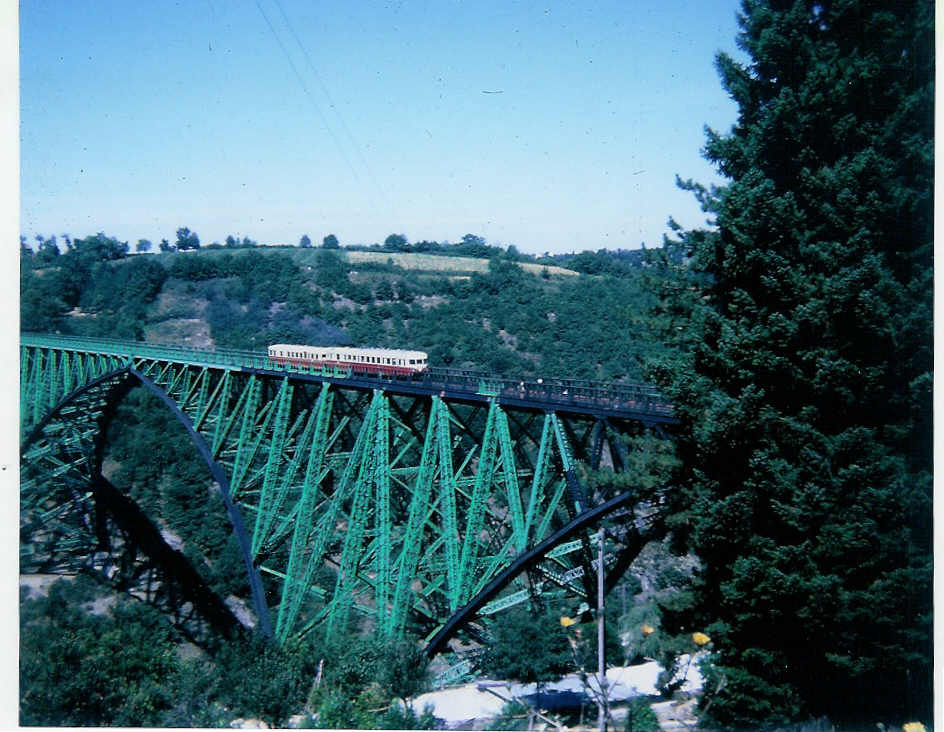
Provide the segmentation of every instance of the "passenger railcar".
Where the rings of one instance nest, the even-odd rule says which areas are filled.
[[[428,355],[424,352],[411,350],[300,345],[294,344],[275,344],[268,347],[268,357],[271,362],[278,364],[291,364],[297,366],[330,367],[349,369],[358,373],[364,373],[405,376],[425,371],[428,365]]]

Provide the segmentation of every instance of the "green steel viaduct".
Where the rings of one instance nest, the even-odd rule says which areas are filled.
[[[475,637],[482,618],[541,593],[561,590],[576,599],[594,597],[597,579],[591,544],[596,526],[609,517],[607,586],[624,572],[652,532],[659,496],[589,486],[586,471],[604,465],[623,472],[629,463],[624,436],[675,424],[671,407],[650,387],[552,379],[529,381],[499,379],[457,370],[433,369],[413,378],[369,377],[344,371],[280,366],[270,363],[264,353],[196,349],[54,335],[22,334],[20,347],[21,573],[92,573],[161,607],[176,625],[195,640],[243,633],[247,626],[280,643],[323,625],[326,634],[341,633],[358,614],[380,636],[421,638],[430,656],[447,651],[453,641]],[[204,462],[232,531],[250,588],[249,612],[238,613],[209,587],[198,567],[168,540],[161,524],[103,476],[104,434],[122,398],[131,388],[147,388],[176,417]]]

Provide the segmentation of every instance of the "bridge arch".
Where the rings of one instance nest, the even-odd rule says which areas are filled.
[[[164,569],[172,569],[176,574],[174,579],[183,584],[185,600],[196,604],[221,626],[231,631],[235,617],[221,605],[183,555],[169,547],[135,504],[120,494],[102,474],[104,437],[117,405],[126,393],[137,384],[154,394],[184,428],[220,489],[221,497],[245,567],[258,629],[266,637],[271,638],[272,630],[259,573],[252,561],[243,517],[229,495],[229,482],[224,470],[212,457],[204,439],[166,391],[132,365],[128,364],[100,374],[62,397],[29,432],[21,444],[21,455],[33,474],[43,465],[42,458],[63,462],[49,441],[37,450],[37,444],[43,441],[48,427],[71,411],[72,421],[78,414],[82,438],[80,444],[74,441],[76,430],[73,424],[71,443],[83,452],[84,477],[90,486],[96,516],[107,510],[123,529],[132,526],[137,535],[136,542],[144,541],[151,550],[152,559],[164,562]]]
[[[534,565],[546,558],[549,553],[579,533],[595,526],[616,512],[633,507],[639,500],[638,491],[628,490],[576,517],[537,545],[521,553],[512,563],[493,579],[471,600],[463,608],[456,612],[428,642],[425,649],[427,656],[431,658],[444,650],[448,641],[452,639],[460,628],[474,619],[484,606],[515,579]],[[653,527],[647,526],[641,530],[634,519],[622,539],[623,546],[616,565],[605,583],[605,592],[610,591],[613,579],[618,580],[623,571],[641,551],[645,543],[659,534],[658,529],[652,531]]]

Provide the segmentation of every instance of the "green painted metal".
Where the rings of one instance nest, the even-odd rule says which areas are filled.
[[[491,486],[496,448],[495,441],[495,423],[499,409],[496,401],[491,400],[476,475],[471,502],[467,515],[466,526],[459,563],[457,586],[451,598],[451,610],[456,610],[469,595],[472,582],[472,576],[479,548],[479,535]]]
[[[284,378],[276,398],[277,404],[271,438],[267,456],[263,481],[257,504],[256,517],[252,538],[252,552],[254,556],[258,553],[269,531],[282,502],[283,492],[277,490],[275,485],[284,460],[284,448],[292,391],[292,387],[288,378]]]
[[[298,516],[295,523],[288,563],[287,580],[283,589],[282,601],[277,621],[277,636],[283,640],[291,634],[312,585],[312,578],[322,561],[323,549],[338,508],[337,502],[326,496],[327,510],[322,512],[320,520],[315,518],[314,512],[319,493],[318,486],[324,475],[325,456],[328,445],[327,431],[333,398],[326,383],[321,389],[315,409],[316,419],[299,505]],[[320,594],[322,599],[327,595],[323,589]]]
[[[351,455],[331,502],[339,510],[341,500],[350,498],[350,506],[334,593],[329,611],[327,631],[329,637],[340,629],[344,630],[350,606],[349,593],[355,582],[356,563],[364,526],[366,521],[368,481],[372,452],[369,444],[372,440],[375,421],[382,395],[377,391],[372,400]]]
[[[433,397],[358,391],[341,383],[300,380],[324,375],[313,369],[268,371],[264,354],[232,355],[194,349],[54,336],[32,337],[21,346],[21,430],[25,434],[68,396],[98,378],[132,365],[165,392],[225,475],[233,502],[245,521],[253,563],[263,575],[276,638],[284,642],[323,623],[328,633],[345,632],[352,611],[363,613],[379,634],[398,638],[417,622],[425,635],[445,621],[518,556],[550,535],[581,507],[568,505],[565,474],[580,470],[559,414],[510,417],[494,396],[486,406]],[[24,503],[30,528],[46,524],[62,552],[78,552],[95,544],[82,508],[88,503],[88,476],[95,468],[96,419],[106,407],[108,383],[65,405],[22,458]],[[568,573],[575,569],[580,540],[551,552],[546,576],[579,592]],[[481,611],[487,615],[541,592],[523,579]],[[50,543],[22,549],[35,560]],[[493,384],[483,383],[482,394],[494,392]]]
[[[399,560],[400,569],[394,591],[391,625],[393,633],[397,635],[403,631],[408,608],[411,604],[412,589],[411,585],[417,573],[417,564],[421,554],[423,530],[429,520],[427,509],[433,481],[436,450],[437,421],[442,419],[442,404],[434,396],[431,414],[428,424],[419,468],[410,504],[402,551]]]
[[[456,502],[457,485],[452,458],[453,446],[450,430],[450,417],[447,405],[439,397],[433,397],[431,424],[435,421],[439,464],[438,463],[439,487],[438,496],[440,501],[448,585],[453,597],[459,594],[459,557],[460,537],[458,528]]]
[[[389,602],[391,594],[392,558],[392,526],[389,446],[390,431],[389,424],[390,420],[388,399],[379,391],[381,402],[375,434],[376,440],[374,461],[375,509],[374,513],[376,537],[376,545],[374,549],[376,581],[375,590],[378,626],[384,636],[392,636],[392,615],[389,611]]]
[[[491,615],[523,602],[527,601],[532,597],[534,593],[526,589],[505,596],[484,605],[480,611],[480,615]]]
[[[504,412],[497,412],[497,425],[501,456],[501,462],[505,485],[505,493],[510,515],[515,549],[519,552],[523,551],[527,545],[527,540],[520,491],[517,476],[514,453],[507,417]]]

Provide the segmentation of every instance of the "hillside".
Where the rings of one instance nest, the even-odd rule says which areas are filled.
[[[647,302],[640,269],[622,271],[619,276],[587,276],[562,267],[497,258],[485,259],[415,253],[287,248],[211,249],[98,259],[101,247],[83,253],[80,248],[39,269],[24,267],[22,329],[120,337],[163,343],[261,349],[273,341],[418,348],[428,352],[433,365],[479,369],[509,375],[642,380],[642,361],[653,346],[645,336]]]

